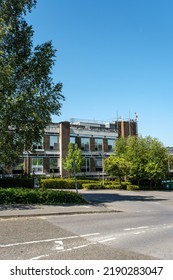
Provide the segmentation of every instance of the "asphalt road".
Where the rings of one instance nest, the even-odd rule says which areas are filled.
[[[173,260],[173,192],[147,192],[105,191],[98,191],[88,192],[82,191],[83,196],[94,203],[100,203],[110,209],[116,209],[123,212],[111,213],[80,214],[75,215],[32,217],[4,219],[0,219],[0,259],[10,259],[29,260],[34,259],[38,260],[45,259],[78,259],[82,260],[87,259],[124,259],[168,259]]]

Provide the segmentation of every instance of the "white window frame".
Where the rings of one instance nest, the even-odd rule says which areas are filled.
[[[39,157],[33,157],[32,160],[32,172],[33,170],[35,174],[43,174],[43,158]],[[37,161],[37,164],[33,164],[34,161]],[[41,161],[41,165],[40,162],[39,161]]]

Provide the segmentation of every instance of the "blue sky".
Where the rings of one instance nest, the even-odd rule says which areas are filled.
[[[173,146],[173,21],[173,0],[38,0],[37,5],[27,19],[33,26],[34,32],[34,45],[52,40],[57,52],[56,64],[53,70],[54,82],[63,82],[63,93],[66,99],[63,105],[60,117],[53,117],[53,121],[57,122],[73,118],[108,121],[117,120],[117,115],[125,119],[134,117],[136,111],[139,117],[138,133],[144,137],[148,135],[158,139],[166,146]]]

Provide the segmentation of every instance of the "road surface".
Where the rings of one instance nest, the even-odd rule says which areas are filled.
[[[108,213],[82,214],[58,216],[26,217],[20,218],[0,219],[0,259],[36,260],[71,259],[87,260],[96,259],[121,259],[166,259],[173,260],[173,192],[137,192],[115,191],[81,191],[86,198],[94,203],[100,203],[106,208],[120,210],[120,212]]]

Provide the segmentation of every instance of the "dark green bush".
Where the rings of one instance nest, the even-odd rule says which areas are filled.
[[[128,185],[127,187],[127,191],[128,190],[134,191],[132,190],[136,191],[134,190],[140,190],[140,187],[137,185]]]
[[[65,203],[69,204],[86,203],[86,202],[82,196],[74,192],[64,191],[43,190],[39,189],[33,189],[11,188],[3,189],[5,188],[0,188],[0,204],[65,204]]]
[[[110,185],[106,185],[106,189],[110,189],[121,190],[126,190],[126,185],[114,184]]]
[[[83,188],[88,190],[93,189],[105,189],[105,185],[99,183],[99,182],[97,183],[84,183],[82,186]]]
[[[33,188],[33,179],[31,178],[0,178],[0,188]]]
[[[50,178],[46,179],[41,179],[39,183],[40,187],[47,189],[75,189],[75,181],[72,179],[67,179],[53,178]],[[79,181],[78,183],[78,188],[80,188]]]

